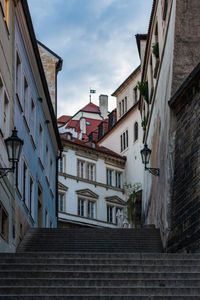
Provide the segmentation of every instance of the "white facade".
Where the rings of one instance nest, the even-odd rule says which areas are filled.
[[[88,226],[109,227],[113,228],[118,226],[122,227],[125,205],[125,196],[123,188],[124,178],[124,170],[125,160],[119,156],[114,156],[95,149],[77,144],[72,141],[63,141],[64,145],[63,160],[59,166],[59,226],[68,227],[74,224],[81,226]],[[119,209],[121,216],[121,225],[116,216],[117,212],[119,216]]]
[[[114,93],[117,98],[117,122],[114,126],[97,144],[101,146],[104,146],[121,155],[126,157],[125,173],[124,174],[125,183],[130,184],[140,183],[143,187],[143,181],[144,167],[142,164],[140,152],[143,146],[142,142],[143,134],[143,130],[141,126],[141,116],[138,107],[139,91],[135,89],[137,89],[137,84],[141,77],[139,68],[134,71]],[[122,102],[126,97],[127,101],[127,108],[128,112],[124,112],[120,117],[120,110],[119,108]]]

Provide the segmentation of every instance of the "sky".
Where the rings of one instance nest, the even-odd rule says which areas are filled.
[[[62,115],[72,115],[89,102],[89,93],[90,89],[96,90],[96,94],[92,94],[92,102],[99,105],[99,94],[105,94],[109,96],[109,112],[116,107],[116,98],[110,96],[140,63],[136,42],[135,35],[139,33],[143,34],[147,33],[152,5],[153,0],[28,0],[31,15],[37,39],[53,51],[63,59],[63,68],[58,74],[58,117]]]

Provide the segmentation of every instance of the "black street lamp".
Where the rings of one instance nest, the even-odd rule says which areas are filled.
[[[12,130],[12,135],[6,139],[5,140],[6,147],[8,156],[8,160],[12,163],[12,167],[10,168],[0,168],[0,178],[4,177],[9,172],[14,172],[16,165],[19,161],[20,156],[22,148],[23,142],[17,135],[17,131],[15,126],[13,132]]]
[[[142,162],[145,166],[145,171],[148,170],[151,174],[155,176],[159,176],[160,172],[160,169],[156,168],[149,168],[145,165],[149,164],[151,154],[151,150],[148,148],[147,144],[145,144],[143,149],[140,151],[142,159]]]

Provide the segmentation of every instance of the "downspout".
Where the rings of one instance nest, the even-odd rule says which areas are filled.
[[[56,157],[56,183],[55,181],[56,187],[56,229],[58,226],[58,160],[62,157],[62,153],[63,149],[61,149],[60,152],[59,156]]]

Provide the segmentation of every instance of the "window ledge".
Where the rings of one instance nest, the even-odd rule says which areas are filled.
[[[16,98],[19,109],[21,113],[23,113],[23,109],[21,103],[20,98],[17,92],[16,94]]]
[[[43,163],[42,162],[40,158],[41,157],[38,157],[38,161],[41,169],[43,172],[44,168]]]
[[[33,147],[34,151],[36,150],[36,146],[32,135],[30,135],[31,142]]]

